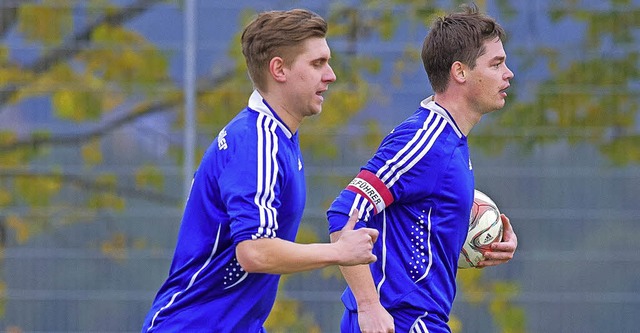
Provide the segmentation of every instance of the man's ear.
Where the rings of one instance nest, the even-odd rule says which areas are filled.
[[[459,61],[457,61],[452,64],[450,72],[451,76],[455,81],[459,83],[463,83],[466,81],[467,77],[467,73],[468,67],[463,64]]]
[[[269,70],[270,74],[274,79],[277,82],[284,82],[286,81],[286,77],[284,67],[284,60],[280,57],[273,57],[269,63]]]

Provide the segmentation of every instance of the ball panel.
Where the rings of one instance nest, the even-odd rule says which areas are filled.
[[[458,263],[458,268],[465,268],[476,267],[478,262],[484,260],[483,252],[487,250],[491,243],[502,240],[503,228],[498,207],[492,199],[480,191],[474,189],[474,200],[470,214],[469,227],[467,237],[462,247]]]

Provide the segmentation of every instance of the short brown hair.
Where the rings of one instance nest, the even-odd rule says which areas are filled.
[[[300,50],[299,46],[306,40],[314,37],[325,38],[327,30],[327,23],[323,18],[313,12],[303,9],[295,9],[287,11],[269,11],[261,13],[244,29],[241,39],[242,50],[251,80],[256,88],[266,91],[266,75],[269,62],[272,58],[277,56],[282,57],[286,65],[293,63]]]
[[[497,38],[502,40],[506,35],[505,30],[492,18],[479,12],[476,5],[462,5],[460,11],[436,19],[433,23],[430,30],[423,43],[422,54],[423,64],[434,92],[440,93],[446,90],[449,78],[449,72],[453,63],[459,61],[473,69],[476,64],[476,60],[486,51],[483,45],[485,41]]]

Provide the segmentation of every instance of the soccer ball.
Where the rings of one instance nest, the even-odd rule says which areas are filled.
[[[469,227],[467,237],[463,245],[457,264],[458,268],[465,268],[476,267],[477,263],[484,259],[482,252],[488,250],[491,243],[502,240],[503,228],[499,210],[497,206],[492,199],[482,192],[474,189],[474,198],[469,221]]]

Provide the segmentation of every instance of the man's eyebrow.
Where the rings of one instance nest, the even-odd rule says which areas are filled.
[[[324,63],[329,61],[330,59],[330,57],[321,56],[321,57],[316,58],[311,60],[311,62],[315,63],[318,62]]]
[[[506,56],[505,56],[499,55],[501,56],[496,56],[491,60],[498,61],[504,61],[506,58]]]

